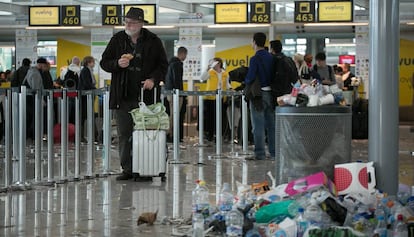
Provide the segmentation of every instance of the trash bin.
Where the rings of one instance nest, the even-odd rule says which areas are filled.
[[[323,171],[333,180],[334,165],[340,163],[345,163],[350,162],[351,158],[352,113],[349,106],[326,105],[328,106],[308,107],[276,107],[276,171],[278,184],[286,183],[292,180],[318,172]]]

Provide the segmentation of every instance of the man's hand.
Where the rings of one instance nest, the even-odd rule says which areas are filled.
[[[143,83],[142,81],[143,85],[143,89],[146,90],[152,90],[152,88],[153,88],[155,84],[153,79],[152,78],[148,78],[150,79],[146,79]]]
[[[118,63],[119,67],[123,68],[127,68],[129,65],[130,60],[129,59],[125,57],[120,57],[122,58],[118,59]]]

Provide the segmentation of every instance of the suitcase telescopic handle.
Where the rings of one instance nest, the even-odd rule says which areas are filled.
[[[157,99],[156,101],[157,95],[157,88],[155,84],[154,86],[154,101],[153,99],[154,103],[153,101],[154,104],[157,103]],[[140,102],[144,102],[144,89],[145,88],[141,87],[141,91]]]

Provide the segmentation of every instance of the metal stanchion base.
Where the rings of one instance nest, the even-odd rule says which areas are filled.
[[[11,186],[11,190],[22,191],[28,190],[32,189],[31,184],[27,182],[17,182]]]
[[[68,179],[59,179],[61,180],[56,180],[56,184],[63,184],[68,182]]]
[[[52,181],[42,180],[40,181],[34,181],[33,180],[32,185],[37,186],[53,186],[55,183],[55,181]]]
[[[171,160],[167,162],[169,163],[167,164],[188,164],[191,162],[185,161],[175,160]]]
[[[72,176],[74,177],[68,177],[68,182],[76,182],[81,180],[81,178],[80,177],[76,177]]]
[[[8,192],[9,188],[5,187],[1,188],[0,189],[0,193],[3,193]]]
[[[109,176],[109,173],[103,172],[105,173],[97,174],[96,173],[96,177],[99,178],[105,178]]]
[[[254,157],[254,153],[252,152],[233,152],[235,151],[227,153],[226,152],[226,156],[229,158],[234,159],[253,159]]]
[[[206,144],[202,144],[196,143],[192,146],[197,147],[209,147],[212,145]]]
[[[208,159],[211,160],[225,159],[229,158],[224,154],[214,154],[212,155],[208,155]]]
[[[97,176],[95,175],[86,175],[85,174],[84,179],[93,179]]]

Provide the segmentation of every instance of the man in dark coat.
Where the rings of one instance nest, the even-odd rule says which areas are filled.
[[[16,70],[16,71],[13,75],[13,77],[11,81],[11,86],[14,87],[20,87],[27,73],[30,68],[31,60],[27,58],[24,58],[22,61],[22,66]]]
[[[171,90],[178,89],[183,92],[183,61],[186,59],[188,51],[185,47],[179,47],[177,51],[177,56],[171,57],[169,64],[167,74],[165,81],[165,90]],[[179,109],[180,113],[179,126],[180,141],[184,140],[183,139],[183,134],[184,130],[183,128],[184,120],[184,116],[181,116],[182,112],[184,115],[186,108],[182,106],[186,98],[181,96],[179,99]],[[167,98],[169,103],[170,119],[170,128],[167,140],[172,141],[173,135],[173,98],[170,94]]]
[[[159,85],[159,82],[164,80],[168,65],[165,50],[161,41],[158,36],[143,27],[144,23],[144,13],[143,9],[131,7],[125,17],[125,30],[117,33],[112,37],[107,47],[103,53],[100,65],[105,71],[112,73],[109,104],[110,109],[115,109],[118,128],[120,161],[123,169],[123,174],[116,179],[121,180],[127,180],[132,178],[131,140],[134,125],[132,118],[129,112],[133,109],[138,107],[138,104],[142,96],[144,102],[148,104],[154,103],[153,98],[153,91],[154,87]],[[144,90],[144,95],[141,95],[141,86]],[[158,92],[157,100],[159,101],[159,89]]]

